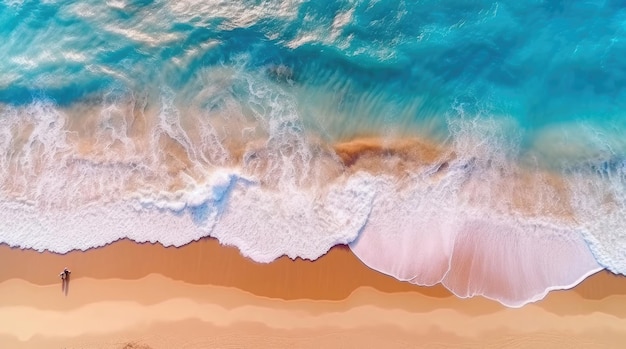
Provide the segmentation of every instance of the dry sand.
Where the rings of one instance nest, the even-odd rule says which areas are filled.
[[[257,264],[241,256],[235,248],[222,246],[212,239],[205,239],[180,248],[165,248],[161,246],[120,241],[100,249],[72,252],[65,255],[27,251],[0,246],[0,338],[0,348],[346,348],[363,348],[534,347],[575,347],[620,348],[626,341],[626,279],[601,271],[572,290],[551,292],[545,300],[519,309],[510,309],[483,298],[459,299],[440,286],[424,288],[403,283],[367,268],[345,247],[335,247],[325,256],[314,262],[283,258],[271,264]],[[68,293],[62,292],[58,274],[66,265],[72,270]]]

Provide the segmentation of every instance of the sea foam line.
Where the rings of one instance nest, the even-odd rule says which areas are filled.
[[[589,248],[584,239],[608,232],[588,229],[598,222],[590,219],[579,194],[595,195],[574,184],[594,180],[616,199],[601,220],[619,217],[622,177],[593,177],[577,171],[582,177],[544,171],[536,167],[526,168],[514,162],[520,157],[519,138],[506,136],[517,126],[506,119],[459,118],[450,123],[451,141],[439,145],[427,140],[371,138],[340,144],[326,144],[307,133],[297,114],[293,99],[248,75],[252,106],[270,100],[268,108],[246,109],[256,117],[246,119],[242,106],[230,100],[210,118],[200,110],[186,110],[166,94],[149,103],[135,96],[87,108],[80,121],[104,124],[92,138],[77,126],[75,116],[83,107],[65,110],[43,100],[24,107],[4,107],[1,149],[8,156],[2,159],[3,182],[0,218],[1,241],[13,246],[61,253],[105,245],[121,238],[179,246],[210,235],[225,244],[237,246],[244,255],[262,263],[281,257],[316,259],[337,244],[348,244],[368,266],[407,281],[428,286],[441,282],[458,296],[467,297],[480,294],[514,307],[543,297],[548,289],[564,287],[601,268],[594,257],[619,272],[624,270],[618,244],[607,244],[611,235],[603,235]],[[243,126],[253,129],[250,133],[241,132]],[[142,132],[131,130],[140,124]],[[515,286],[500,287],[504,282]]]

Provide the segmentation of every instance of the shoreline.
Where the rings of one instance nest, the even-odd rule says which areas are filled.
[[[240,288],[258,296],[288,300],[303,299],[340,300],[348,297],[352,291],[360,287],[369,287],[385,293],[414,292],[437,298],[453,297],[461,299],[439,283],[432,286],[421,286],[398,280],[393,277],[369,267],[355,256],[347,245],[336,245],[317,260],[291,259],[285,255],[269,263],[259,263],[242,255],[236,246],[222,245],[216,238],[206,237],[182,246],[164,246],[160,243],[143,242],[139,243],[126,238],[118,240],[103,246],[86,250],[73,250],[63,254],[47,251],[39,251],[0,244],[0,264],[12,267],[0,269],[0,283],[12,279],[21,279],[38,286],[45,286],[59,283],[57,272],[67,266],[73,271],[72,278],[80,278],[135,280],[154,274],[195,285],[211,285]],[[578,283],[569,288],[549,290],[547,294],[572,291],[585,298],[598,300],[617,294],[626,296],[626,277],[603,269],[584,278]],[[261,285],[260,280],[281,278],[291,286],[287,293],[283,289]],[[219,266],[236,269],[237,273],[213,273],[207,271]],[[333,291],[308,286],[316,280],[326,285],[332,283]],[[541,302],[541,298],[528,304]],[[206,273],[197,270],[207,268]],[[499,305],[498,301],[488,300]],[[194,267],[186,270],[187,265]],[[481,296],[468,298],[486,298]],[[350,278],[342,277],[349,274]]]
[[[482,297],[463,299],[454,296],[442,286],[422,287],[400,281],[368,268],[345,246],[338,246],[316,261],[283,258],[268,264],[257,263],[241,255],[235,247],[223,246],[216,239],[206,238],[181,247],[164,247],[159,244],[139,244],[125,239],[97,249],[59,254],[0,246],[0,264],[11,266],[0,270],[0,324],[0,346],[15,348],[63,347],[72,348],[150,349],[180,347],[197,348],[233,346],[279,348],[350,347],[379,346],[390,342],[392,347],[409,348],[420,342],[420,347],[480,347],[487,344],[499,347],[530,340],[545,347],[558,347],[566,343],[572,347],[616,347],[626,339],[626,311],[618,305],[626,302],[626,279],[603,271],[591,276],[571,290],[551,291],[545,299],[519,308],[508,308]],[[57,273],[65,266],[72,270],[68,295],[63,295]]]
[[[0,270],[0,282],[11,279],[23,279],[40,286],[58,283],[58,272],[66,266],[71,270],[73,278],[84,277],[99,279],[118,279],[135,280],[154,273],[191,284],[207,284],[240,288],[259,296],[284,299],[314,299],[337,300],[346,298],[355,289],[361,286],[369,286],[384,292],[412,292],[417,288],[432,297],[451,297],[451,293],[442,286],[422,287],[402,282],[368,267],[355,257],[347,245],[336,245],[323,256],[314,261],[298,258],[293,260],[285,256],[266,264],[256,262],[242,255],[236,247],[220,244],[217,239],[208,237],[179,247],[170,246],[166,247],[159,243],[138,243],[128,239],[119,240],[104,246],[87,250],[74,250],[63,254],[47,251],[41,252],[0,244],[0,264],[14,266]],[[269,286],[263,280],[279,278],[284,285],[289,282],[290,288],[286,292],[282,288]],[[312,280],[334,286],[333,290],[317,287],[309,287]],[[226,268],[224,273],[201,273],[202,268]],[[228,273],[228,269],[235,269],[238,273]],[[31,265],[39,265],[39,269],[33,270]],[[344,278],[349,271],[351,278]],[[167,262],[176,259],[176,264]]]

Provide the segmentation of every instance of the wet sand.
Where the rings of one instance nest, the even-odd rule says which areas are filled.
[[[158,244],[138,244],[125,240],[88,252],[76,251],[63,255],[0,246],[0,312],[0,348],[210,348],[219,347],[287,348],[470,347],[620,347],[626,339],[626,278],[603,272],[593,275],[572,290],[551,292],[546,299],[519,309],[511,309],[484,298],[458,299],[441,286],[419,287],[401,282],[367,268],[345,247],[336,247],[315,262],[282,258],[270,264],[258,264],[241,256],[236,248],[223,246],[213,239],[204,239],[180,248],[165,248]],[[72,270],[67,294],[62,288],[58,274],[66,266]]]

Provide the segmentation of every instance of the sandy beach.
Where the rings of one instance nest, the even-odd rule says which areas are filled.
[[[626,1],[206,1],[168,0],[46,1],[0,0],[0,349],[399,348],[626,348],[626,58]]]
[[[215,239],[204,239],[180,248],[165,248],[158,244],[138,244],[125,240],[85,252],[76,251],[63,255],[0,246],[0,263],[5,267],[0,270],[0,348],[276,348],[341,348],[552,347],[618,348],[626,339],[626,279],[604,272],[594,275],[572,290],[551,292],[546,299],[519,309],[506,308],[485,298],[459,299],[440,286],[419,287],[404,283],[369,269],[360,262],[347,247],[337,247],[315,262],[283,258],[271,264],[259,264],[241,256],[236,248],[220,245]],[[63,290],[58,275],[65,265],[72,270],[68,290]]]

